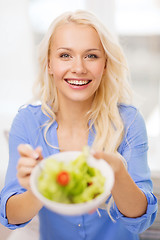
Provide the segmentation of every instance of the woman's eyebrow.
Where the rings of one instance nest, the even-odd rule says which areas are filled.
[[[60,47],[56,50],[65,50],[72,51],[72,49],[70,48],[64,47]]]
[[[100,49],[96,48],[92,48],[90,49],[86,49],[85,52],[94,51],[102,51]],[[72,49],[70,48],[64,47],[60,47],[56,50],[65,50],[72,51]]]
[[[86,52],[93,51],[102,51],[100,49],[96,48],[90,48],[92,49],[87,49]]]

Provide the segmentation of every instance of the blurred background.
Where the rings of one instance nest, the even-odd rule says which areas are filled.
[[[135,94],[134,104],[139,108],[143,115],[146,123],[149,140],[149,150],[148,159],[154,185],[154,189],[159,199],[160,185],[160,90],[160,0],[75,0],[0,0],[0,30],[1,34],[0,41],[0,138],[1,153],[0,164],[0,191],[4,184],[5,175],[8,163],[8,134],[12,121],[20,106],[28,102],[32,96],[32,86],[34,82],[36,74],[36,48],[53,19],[64,11],[70,11],[78,9],[86,9],[93,12],[113,33],[117,35],[127,57],[131,74],[131,81]],[[143,239],[160,239],[160,235],[157,235],[157,229],[160,229],[160,221],[157,219],[155,226],[146,233],[140,236]],[[11,236],[10,231],[5,231],[4,236],[0,235],[0,239],[22,239],[20,238]],[[32,239],[28,237],[25,239]]]

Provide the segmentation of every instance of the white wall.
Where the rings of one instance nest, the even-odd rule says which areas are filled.
[[[85,0],[86,9],[96,14],[96,15],[103,23],[107,27],[108,27],[111,32],[115,33],[115,0]]]
[[[0,92],[0,101],[1,105],[0,108],[0,112],[7,112],[11,111],[12,112],[19,106],[29,99],[31,95],[31,88],[34,77],[34,63],[33,42],[29,19],[28,16],[28,0],[0,0],[0,30],[1,34],[0,45],[0,85],[1,83]]]
[[[31,93],[32,85],[34,78],[35,61],[34,56],[34,47],[32,33],[28,16],[28,0],[0,0],[0,31],[1,35],[0,40],[0,147],[1,151],[0,166],[0,189],[3,184],[5,172],[7,167],[8,161],[8,147],[6,139],[4,137],[4,130],[9,130],[12,120],[18,109],[22,105],[30,99],[32,95]]]

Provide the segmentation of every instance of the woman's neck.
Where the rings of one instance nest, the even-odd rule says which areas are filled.
[[[87,113],[90,109],[90,105],[87,106],[87,103],[84,104],[80,103],[73,103],[73,102],[70,104],[65,102],[64,104],[60,104],[60,107],[57,116],[57,124],[58,122],[57,134],[60,151],[82,151],[83,147],[88,144],[88,133],[89,135],[88,126],[88,122]]]
[[[88,125],[88,121],[87,123],[88,118],[87,113],[90,110],[91,104],[89,103],[73,102],[71,103],[64,102],[60,104],[58,113],[57,114],[57,119],[58,125],[69,128],[70,130],[74,130],[76,128],[83,128],[87,129]]]

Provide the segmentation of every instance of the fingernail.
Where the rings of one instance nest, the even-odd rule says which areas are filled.
[[[33,158],[38,159],[39,158],[39,154],[35,152],[33,154]]]

